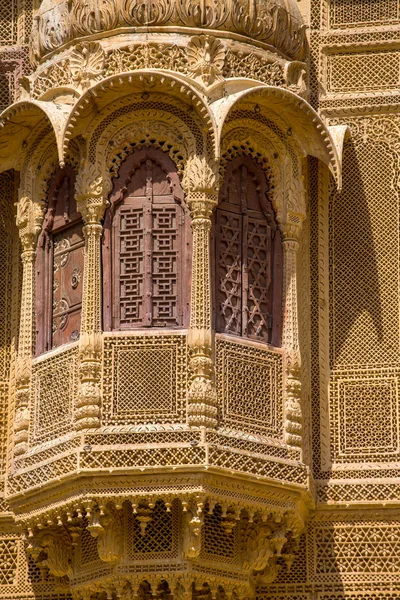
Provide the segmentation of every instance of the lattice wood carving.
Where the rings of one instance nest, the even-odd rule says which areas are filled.
[[[183,193],[178,179],[176,166],[168,156],[159,150],[151,149],[137,151],[129,156],[121,167],[119,176],[115,181],[110,208],[106,214],[105,235],[103,247],[103,260],[105,303],[105,329],[132,329],[144,326],[178,327],[188,323],[188,288],[187,283],[190,279],[190,245],[189,216],[183,204]]]
[[[229,162],[226,169],[224,185],[221,190],[219,206],[216,212],[215,232],[216,242],[216,298],[217,330],[224,333],[230,333],[263,341],[279,346],[281,333],[282,271],[282,253],[280,232],[277,226],[269,196],[273,193],[264,173],[255,162],[247,158],[238,158]]]

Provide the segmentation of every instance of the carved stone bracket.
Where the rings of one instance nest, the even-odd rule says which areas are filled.
[[[72,539],[69,533],[62,524],[61,526],[52,526],[43,530],[27,538],[27,551],[40,567],[47,567],[51,574],[55,577],[59,578],[70,577],[72,574],[72,556],[73,548]]]
[[[100,244],[103,229],[101,223],[107,204],[107,199],[111,186],[110,180],[104,178],[90,162],[83,159],[76,183],[76,193],[77,207],[83,218],[85,223],[83,230],[85,238],[85,260],[83,280],[83,299],[80,344],[80,381],[75,416],[77,429],[97,428],[100,424],[101,390],[100,386],[102,363],[101,299]]]
[[[121,560],[123,553],[123,539],[122,520],[119,512],[114,506],[110,505],[106,507],[101,507],[92,515],[88,529],[93,537],[97,538],[97,548],[100,559],[107,563],[114,564]]]
[[[214,161],[205,156],[193,156],[187,162],[182,183],[187,196],[187,202],[192,216],[193,244],[191,307],[189,345],[192,353],[190,366],[193,375],[188,395],[188,417],[190,425],[197,426],[215,427],[217,420],[217,407],[216,394],[213,379],[214,365],[212,355],[211,285],[210,262],[210,243],[211,215],[218,201],[219,178],[217,166]]]
[[[184,512],[182,539],[182,550],[183,558],[191,560],[195,559],[200,555],[202,539],[201,533],[204,521],[204,514],[202,508],[202,504],[197,504]]]

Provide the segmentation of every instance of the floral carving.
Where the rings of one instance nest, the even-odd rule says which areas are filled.
[[[170,20],[174,8],[173,3],[168,0],[157,0],[156,2],[153,0],[123,0],[121,7],[122,16],[126,23],[137,26],[150,25],[162,25]]]
[[[113,29],[118,25],[118,12],[116,4],[113,0],[86,0],[83,2],[76,0],[72,5],[70,15],[72,32],[74,36],[92,34]]]
[[[190,71],[195,78],[200,78],[206,85],[210,85],[216,80],[222,80],[222,73],[224,65],[225,55],[225,50],[222,44],[216,37],[203,35],[201,36],[194,36],[189,43],[187,49],[189,62],[188,65]]]
[[[301,18],[294,3],[281,0],[270,2],[266,0],[203,0],[199,2],[192,0],[108,0],[80,0],[55,2],[44,0],[38,12],[34,30],[34,38],[40,39],[33,51],[36,59],[57,48],[75,37],[82,35],[94,34],[114,29],[121,23],[133,26],[159,27],[164,25],[171,26],[196,27],[215,30],[220,28],[224,31],[241,34],[275,46],[294,59],[302,60],[306,46],[305,26],[301,24]],[[71,5],[70,13],[67,5]]]
[[[75,47],[71,54],[70,61],[70,66],[73,82],[83,87],[81,88],[86,88],[103,72],[105,60],[103,51],[101,46],[98,42],[81,43]]]
[[[97,539],[97,547],[99,556],[104,562],[111,563],[116,563],[122,558],[123,550],[123,535],[121,518],[114,506],[110,506],[104,509],[102,508],[95,513],[88,528],[92,536]]]

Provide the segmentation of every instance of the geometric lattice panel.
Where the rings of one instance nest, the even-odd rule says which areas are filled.
[[[57,438],[71,430],[72,424],[73,403],[77,393],[77,368],[78,348],[76,347],[50,356],[46,356],[34,362],[32,385],[34,412],[32,440],[35,444]]]
[[[146,525],[145,535],[142,535],[140,524],[137,515],[133,514],[131,506],[126,506],[125,517],[125,526],[127,533],[127,552],[130,560],[134,561],[141,560],[160,560],[173,559],[178,557],[178,535],[179,513],[179,504],[175,500],[168,511],[163,501],[157,501],[151,512],[151,521]]]
[[[329,28],[346,28],[350,27],[375,26],[378,24],[389,24],[398,22],[400,19],[400,0],[330,0],[329,5]]]
[[[391,131],[392,123],[376,119],[365,133],[365,139],[347,142],[344,152],[343,188],[341,192],[332,194],[329,205],[330,356],[332,369],[357,368],[386,365],[395,366],[399,364],[400,348],[400,303],[399,286],[394,283],[400,281],[400,259],[399,201],[394,166],[398,160],[396,147],[373,140],[373,134],[383,137],[385,131]],[[355,122],[354,137],[361,138],[365,124]]]
[[[132,425],[153,422],[161,423],[170,422],[181,422],[186,420],[187,364],[187,354],[186,335],[176,334],[166,335],[149,335],[106,336],[104,352],[104,410],[103,425],[113,424]]]
[[[17,572],[18,548],[17,540],[13,539],[0,539],[0,586],[11,585],[15,583]]]
[[[397,89],[400,85],[400,52],[364,52],[363,53],[341,54],[336,54],[328,56],[327,61],[327,92],[355,92],[386,89]]]
[[[354,461],[362,459],[387,460],[388,455],[397,455],[400,460],[399,435],[399,369],[382,369],[335,371],[331,378],[330,392],[331,396],[333,440],[333,460],[341,460]]]
[[[13,46],[16,42],[16,27],[17,5],[17,0],[3,0],[0,4],[0,46]]]
[[[240,528],[236,527],[232,530],[228,530],[223,527],[222,511],[221,506],[217,504],[212,512],[205,513],[204,525],[202,529],[203,549],[202,547],[201,557],[210,561],[220,561],[223,559],[225,563],[228,562],[234,564],[240,562],[239,559],[240,550],[239,546]]]
[[[397,521],[393,522],[357,522],[348,523],[326,522],[316,524],[311,527],[311,534],[309,538],[310,564],[313,581],[348,581],[365,583],[369,581],[381,582],[392,581],[400,581],[400,525]]]
[[[253,433],[258,433],[271,436],[281,437],[283,424],[282,403],[282,354],[243,343],[238,343],[218,338],[216,342],[217,390],[219,400],[220,416],[223,426]]]

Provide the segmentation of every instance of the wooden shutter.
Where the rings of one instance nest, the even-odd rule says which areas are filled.
[[[84,242],[81,215],[77,212],[74,197],[75,175],[71,169],[61,169],[53,176],[49,189],[49,201],[41,235],[38,242],[36,268],[36,353],[38,354],[78,339],[80,330],[83,282],[84,254]]]
[[[282,256],[280,235],[273,216],[272,208],[266,196],[268,188],[265,176],[261,169],[249,159],[235,159],[228,164],[225,180],[216,217],[216,273],[217,331],[244,336],[276,345],[280,345],[280,335],[282,283]]]
[[[169,327],[182,327],[187,321],[187,298],[189,279],[187,253],[191,251],[188,232],[188,215],[182,203],[176,200],[177,191],[183,196],[174,164],[161,151],[142,151],[128,158],[127,178],[117,183],[112,199],[106,226],[105,249],[102,260],[107,263],[111,259],[111,272],[105,263],[104,268],[107,295],[107,281],[111,280],[111,293],[109,301],[105,302],[105,324],[116,330],[123,330],[146,326]],[[110,303],[112,307],[112,318],[109,324],[107,313]],[[111,228],[110,243],[106,231]]]

